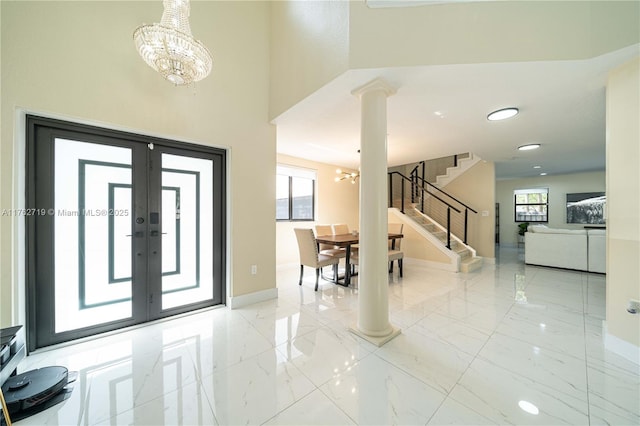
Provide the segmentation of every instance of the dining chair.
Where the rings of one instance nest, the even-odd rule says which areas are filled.
[[[349,234],[350,232],[349,228],[347,224],[333,224],[332,227],[334,235],[338,235]],[[357,255],[359,248],[359,244],[354,244],[350,246],[350,257],[355,257],[357,261]],[[355,274],[355,268],[356,264],[350,261],[352,269],[352,273]],[[349,267],[349,265],[345,265],[345,267]]]
[[[325,266],[334,265],[334,282],[337,282],[337,265],[339,261],[338,257],[325,255],[318,252],[318,246],[312,229],[294,228],[295,233],[298,244],[300,260],[300,274],[299,285],[302,285],[304,266],[312,267],[316,269],[315,291],[318,290],[320,272],[321,268]]]
[[[319,243],[318,248],[319,254],[335,257],[341,259],[346,257],[346,252],[345,248],[341,248],[333,245]],[[315,228],[316,232],[316,236],[323,236],[332,235],[333,233],[331,225],[316,225]],[[334,265],[334,269],[337,269],[339,265]],[[334,277],[337,272],[334,270]],[[322,279],[326,279],[323,274]],[[323,273],[322,268],[321,270],[321,275]]]
[[[333,224],[332,227],[334,236],[335,235],[349,234],[350,233],[349,228],[347,224]]]
[[[340,248],[333,245],[327,244],[319,244],[319,253],[332,256],[343,257],[345,256],[345,252],[344,248]],[[332,235],[333,233],[331,225],[315,225],[316,236],[325,236]]]
[[[395,243],[392,250],[392,243],[394,240],[389,240],[388,251],[389,273],[393,273],[393,262],[397,261],[399,269],[399,276],[403,278],[403,253],[401,250],[401,238],[395,239]],[[402,234],[403,224],[390,223],[388,226],[388,232],[395,234]],[[359,257],[357,252],[351,254],[350,259],[350,263],[353,269],[354,268],[359,265]]]
[[[393,271],[393,262],[397,260],[399,271],[399,276],[403,278],[403,253],[401,250],[401,245],[402,237],[394,240],[389,240],[388,256],[389,264],[389,272],[392,273]],[[403,224],[399,223],[388,223],[388,232],[396,234],[402,234],[403,228]]]

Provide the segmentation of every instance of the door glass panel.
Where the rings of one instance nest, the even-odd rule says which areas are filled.
[[[54,213],[54,219],[55,273],[55,332],[58,333],[127,318],[132,316],[131,288],[132,278],[131,164],[132,152],[127,148],[89,143],[57,138],[55,142]]]
[[[161,206],[162,230],[162,310],[213,299],[213,164],[211,160],[162,153],[162,202]]]

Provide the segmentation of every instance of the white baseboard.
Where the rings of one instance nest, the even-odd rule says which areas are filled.
[[[255,292],[238,296],[232,296],[228,297],[228,307],[231,309],[235,309],[257,303],[264,301],[278,298],[278,288],[271,288],[269,289]]]
[[[640,347],[632,344],[609,333],[608,332],[606,321],[603,321],[604,344],[606,349],[640,366]]]
[[[452,272],[457,272],[455,265],[448,263],[436,262],[420,259],[413,258],[409,258],[405,257],[404,260],[405,264],[413,265],[417,265],[430,268]]]

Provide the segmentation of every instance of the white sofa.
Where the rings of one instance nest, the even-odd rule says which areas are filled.
[[[606,257],[606,241],[605,230],[574,230],[549,228],[543,225],[531,225],[525,235],[525,263],[534,265],[547,266],[584,271],[605,273]]]
[[[588,272],[606,273],[606,230],[592,229],[588,231]]]

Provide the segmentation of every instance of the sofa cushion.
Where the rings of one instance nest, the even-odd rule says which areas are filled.
[[[577,230],[563,229],[543,227],[533,227],[535,228],[533,232],[537,233],[552,234],[565,234],[584,235],[588,234],[586,230]],[[528,228],[531,230],[532,227]]]
[[[548,227],[544,225],[529,225],[528,228],[528,232],[541,232],[542,229],[548,229]]]

